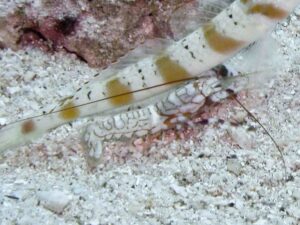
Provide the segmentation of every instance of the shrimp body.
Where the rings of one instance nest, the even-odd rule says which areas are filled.
[[[207,102],[214,103],[218,103],[234,93],[236,93],[243,88],[243,79],[238,79],[238,85],[233,82],[228,86],[221,86],[227,76],[236,76],[240,74],[230,70],[223,65],[211,71],[210,76],[197,79],[189,82],[168,92],[163,98],[152,103],[144,107],[110,116],[99,116],[95,118],[92,124],[88,126],[84,135],[89,151],[88,157],[94,161],[98,161],[101,157],[103,148],[103,142],[112,140],[136,137],[141,137],[150,134],[154,134],[161,131],[179,126],[184,123],[188,123],[194,114],[198,113]]]

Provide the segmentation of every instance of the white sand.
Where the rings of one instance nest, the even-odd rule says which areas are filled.
[[[283,182],[284,171],[280,156],[268,137],[257,124],[248,119],[248,125],[255,125],[255,132],[247,131],[243,125],[232,136],[236,141],[230,139],[228,133],[219,126],[206,126],[203,130],[199,128],[199,134],[194,134],[190,140],[181,140],[165,145],[163,141],[153,145],[151,152],[163,152],[164,159],[155,155],[137,157],[132,146],[127,146],[133,155],[120,162],[114,159],[93,171],[89,170],[84,159],[78,131],[86,122],[82,120],[59,128],[33,144],[7,152],[0,162],[0,224],[6,225],[11,224],[27,225],[32,224],[208,224],[294,224],[300,223],[300,77],[299,68],[286,72],[269,84],[269,88],[259,93],[248,94],[249,102],[256,100],[253,96],[266,95],[265,100],[262,96],[251,110],[268,129],[283,149],[288,173],[291,179],[287,182]],[[0,50],[0,124],[35,114],[40,106],[54,104],[59,99],[73,92],[82,83],[92,77],[98,70],[89,68],[75,59],[71,59],[62,54],[50,56],[35,50],[13,52],[9,50]],[[277,27],[275,34],[288,58],[294,65],[300,62],[300,7],[296,15],[292,15],[288,20]],[[226,113],[243,110],[232,109],[227,104]],[[236,142],[245,147],[240,148]]]

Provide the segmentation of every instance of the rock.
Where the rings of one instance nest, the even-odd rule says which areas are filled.
[[[241,174],[242,166],[238,159],[236,158],[231,158],[227,159],[227,169],[230,173],[231,172],[237,176]]]
[[[55,190],[51,191],[41,191],[37,193],[37,196],[41,203],[45,208],[50,210],[55,213],[61,214],[67,205],[68,205],[72,198],[70,195],[64,193],[64,192],[58,190]]]
[[[18,5],[9,7],[4,4],[0,6],[0,48],[6,47],[14,49],[18,49],[28,46],[33,46],[46,52],[59,51],[62,47],[68,54],[74,54],[80,59],[95,67],[104,67],[115,61],[129,51],[148,39],[172,37],[173,33],[170,27],[169,20],[174,10],[192,0],[180,0],[150,1],[146,0],[132,1],[80,1],[66,0],[62,1],[50,0],[45,1],[39,1],[37,5],[35,1],[22,1],[18,4],[6,4],[8,5]],[[25,79],[31,79],[34,75],[29,73]]]

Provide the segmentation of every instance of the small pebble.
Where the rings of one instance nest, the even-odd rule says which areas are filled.
[[[72,199],[70,195],[64,193],[64,192],[58,190],[55,190],[51,191],[42,191],[37,193],[37,196],[41,203],[45,208],[50,210],[55,213],[60,214],[62,213],[65,208],[69,203],[71,200]]]
[[[28,215],[25,215],[19,219],[17,224],[22,225],[28,225],[37,224],[40,222],[38,221],[34,218],[33,217]]]
[[[7,89],[8,93],[12,95],[20,91],[21,89],[21,88],[17,86],[15,87],[7,87]]]
[[[231,137],[241,148],[246,149],[250,149],[254,147],[254,142],[251,136],[244,128],[240,127],[236,128],[229,128],[228,131]]]
[[[5,125],[7,123],[7,119],[2,117],[0,117],[0,125]]]
[[[266,225],[270,223],[265,219],[260,219],[254,223],[252,224],[257,225]]]
[[[297,7],[294,12],[296,16],[300,16],[300,7]]]
[[[296,204],[298,203],[291,205],[287,210],[289,214],[296,218],[298,220],[300,220],[300,211],[299,207],[300,209],[300,204]]]
[[[177,194],[183,197],[187,197],[187,193],[184,187],[179,186],[176,184],[172,184],[171,187],[172,190]]]
[[[29,81],[31,81],[34,77],[35,76],[37,75],[35,73],[31,71],[27,71],[24,75],[24,80],[28,82]]]
[[[236,176],[240,175],[242,170],[242,166],[238,159],[236,158],[229,158],[231,159],[227,159],[227,170],[232,173],[236,175]]]
[[[232,118],[235,122],[240,123],[244,122],[246,117],[248,116],[248,113],[244,111],[238,111],[240,112],[236,112],[232,117]]]
[[[296,199],[300,200],[300,192],[299,188],[295,188],[292,193],[292,196]],[[300,212],[300,209],[299,210]]]

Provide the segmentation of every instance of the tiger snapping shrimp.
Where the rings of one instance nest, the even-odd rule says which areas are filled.
[[[101,72],[98,78],[86,84],[73,95],[61,101],[56,107],[49,111],[45,111],[43,115],[19,121],[7,125],[0,130],[0,153],[17,146],[31,141],[54,128],[82,117],[101,115],[99,121],[88,127],[84,135],[84,139],[90,149],[89,155],[96,158],[100,158],[102,153],[102,141],[117,138],[123,135],[130,138],[134,136],[142,136],[148,133],[154,133],[172,127],[177,123],[187,121],[189,116],[199,110],[208,99],[218,102],[232,94],[244,89],[247,85],[239,81],[240,72],[234,68],[227,67],[224,62],[252,43],[260,38],[273,28],[275,24],[287,17],[294,8],[300,4],[300,0],[280,0],[276,1],[266,0],[236,0],[213,18],[185,37],[177,41],[165,43],[161,41],[153,42],[151,46],[155,45],[162,46],[160,50],[146,56],[132,57],[137,61],[132,63],[132,59],[128,59],[122,60],[117,64]],[[205,79],[201,80],[211,69],[215,73],[221,63],[223,70],[229,72],[220,75],[238,77],[226,83],[224,78],[216,73]],[[138,104],[141,108],[127,112],[123,112],[128,106]],[[157,96],[156,100],[149,101],[148,98]],[[196,76],[200,79],[192,81]],[[140,124],[135,127],[131,124]],[[107,115],[111,113],[115,115]]]

